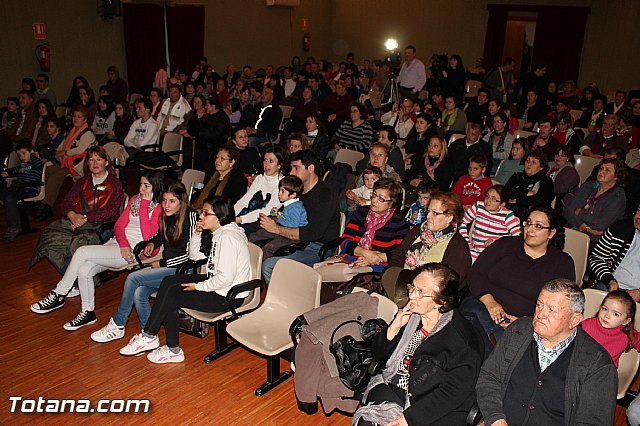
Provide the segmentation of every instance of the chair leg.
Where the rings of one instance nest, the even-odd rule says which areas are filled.
[[[41,230],[38,228],[32,228],[30,224],[30,220],[28,215],[27,206],[19,202],[18,206],[19,210],[20,224],[21,229],[19,235],[24,235]]]
[[[210,363],[233,350],[238,347],[238,343],[234,341],[232,343],[228,343],[228,335],[226,329],[226,322],[223,320],[219,320],[213,324],[215,340],[215,350],[203,358],[205,363]]]
[[[258,396],[263,396],[269,391],[274,388],[278,385],[291,377],[291,372],[289,371],[282,373],[280,371],[280,356],[278,355],[267,357],[267,381],[257,389],[256,388],[255,395]]]

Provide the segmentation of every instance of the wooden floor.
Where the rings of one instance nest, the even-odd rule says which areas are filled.
[[[80,298],[69,299],[64,307],[46,315],[32,314],[28,306],[43,297],[55,286],[60,276],[45,259],[28,272],[27,265],[39,233],[19,237],[13,244],[0,243],[0,424],[127,424],[169,424],[180,425],[201,424],[228,425],[351,425],[350,418],[339,413],[327,417],[322,412],[309,416],[297,410],[292,378],[263,397],[254,397],[254,390],[265,381],[266,361],[241,348],[210,364],[204,364],[202,358],[212,350],[214,339],[212,335],[203,339],[181,334],[181,344],[187,357],[184,363],[172,365],[154,365],[144,357],[123,357],[117,352],[140,328],[137,316],[132,313],[125,338],[105,344],[94,343],[89,337],[92,332],[105,325],[116,310],[122,290],[124,275],[96,289],[96,304],[97,324],[72,332],[65,331],[61,326],[77,315],[80,309]],[[151,403],[150,413],[110,414],[93,413],[89,414],[10,413],[10,396],[19,396],[25,399],[90,399],[94,404],[101,399],[149,399]],[[615,426],[627,425],[622,408],[618,407]],[[5,233],[4,209],[0,207],[0,236]],[[281,367],[285,370],[288,366],[284,361]]]
[[[80,424],[171,424],[178,425],[201,424],[224,425],[351,425],[351,418],[337,412],[327,417],[321,411],[311,417],[297,410],[292,378],[264,396],[256,397],[253,391],[266,380],[266,363],[264,359],[240,348],[210,364],[204,364],[202,358],[213,350],[214,340],[212,333],[205,340],[182,334],[180,343],[187,359],[181,364],[154,365],[144,357],[123,357],[118,352],[140,328],[136,313],[131,314],[125,338],[105,344],[93,343],[89,334],[106,324],[114,313],[120,300],[125,274],[96,288],[96,307],[97,323],[74,332],[63,330],[62,325],[80,312],[80,297],[67,300],[64,307],[46,315],[38,315],[31,312],[29,306],[49,293],[61,277],[47,260],[43,260],[28,271],[27,266],[40,232],[19,236],[11,245],[0,241],[0,377],[0,425],[45,424],[49,425]],[[19,396],[25,399],[89,399],[95,404],[102,399],[150,399],[151,409],[149,413],[111,414],[94,413],[86,414],[11,413],[9,396]],[[136,193],[138,176],[127,174],[127,193]],[[0,238],[6,231],[4,208],[0,207]],[[70,182],[65,182],[62,193],[70,187]],[[290,367],[283,361],[282,372]],[[165,343],[162,330],[159,338]],[[34,223],[42,228],[47,224]]]

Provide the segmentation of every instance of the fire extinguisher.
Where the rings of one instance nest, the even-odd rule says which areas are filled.
[[[40,67],[41,71],[46,72],[50,72],[51,60],[51,50],[47,42],[36,46],[35,53],[38,62]]]
[[[310,51],[311,47],[311,37],[310,32],[306,32],[303,36],[303,49],[305,52]]]

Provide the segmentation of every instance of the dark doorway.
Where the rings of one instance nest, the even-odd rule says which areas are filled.
[[[549,79],[560,81],[567,79],[578,81],[580,63],[587,18],[590,11],[590,7],[565,7],[528,5],[488,4],[489,15],[484,50],[484,67],[488,70],[499,65],[505,57],[510,56],[514,58],[520,67],[522,63],[522,49],[524,45],[522,30],[535,21],[534,31],[527,31],[526,37],[533,48],[530,54],[531,59],[529,63],[544,62],[547,67]],[[508,53],[505,49],[513,49],[517,54]],[[529,40],[529,32],[533,32],[533,38]]]

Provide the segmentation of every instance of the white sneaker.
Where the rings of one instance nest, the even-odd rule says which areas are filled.
[[[178,354],[173,353],[166,345],[161,347],[160,347],[147,354],[148,360],[152,362],[157,364],[170,363],[176,363],[183,362],[185,358],[184,353],[181,348]]]
[[[159,347],[159,340],[157,336],[150,338],[143,336],[142,333],[134,336],[127,345],[120,350],[120,354],[125,356],[136,355],[146,351],[153,350]]]
[[[96,342],[101,343],[109,342],[115,340],[122,338],[125,334],[125,327],[116,325],[112,317],[108,324],[99,330],[91,334],[91,339]]]
[[[72,287],[72,289],[70,290],[66,296],[66,298],[71,298],[76,297],[80,295],[79,289],[76,287]]]

